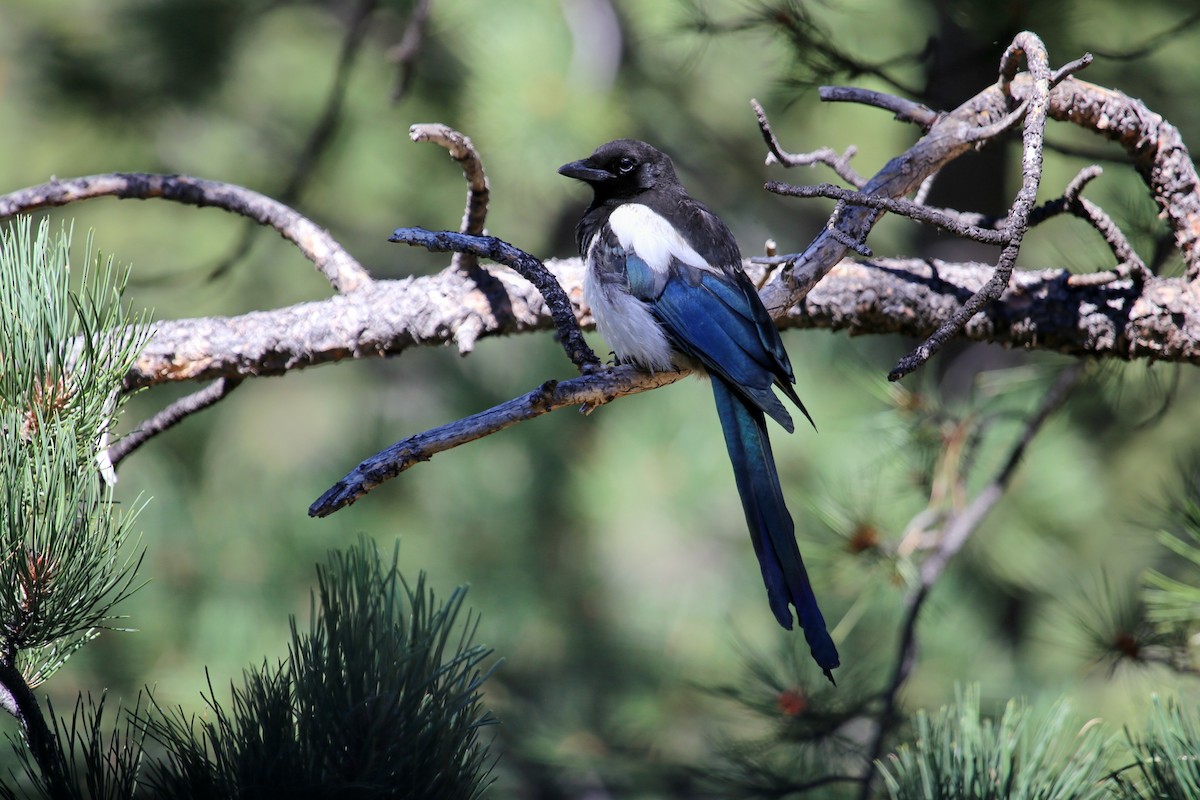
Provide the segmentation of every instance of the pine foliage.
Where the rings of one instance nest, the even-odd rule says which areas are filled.
[[[5,445],[0,456],[0,588],[0,663],[18,668],[32,687],[42,682],[99,629],[111,624],[111,609],[132,590],[139,559],[126,553],[136,509],[121,509],[113,503],[111,482],[104,480],[103,445],[116,414],[121,381],[145,341],[144,327],[119,304],[124,278],[110,262],[95,270],[88,256],[73,282],[69,233],[51,234],[45,221],[34,231],[28,218],[10,227],[0,238],[0,427]]]
[[[293,619],[288,659],[247,672],[228,706],[219,703],[211,687],[205,698],[209,711],[202,720],[189,717],[181,710],[143,715],[140,719],[150,737],[166,748],[166,757],[153,762],[147,780],[154,796],[178,798],[332,797],[476,798],[488,784],[490,764],[480,730],[494,720],[481,704],[481,687],[489,672],[481,667],[492,651],[473,643],[477,620],[469,612],[460,625],[465,589],[457,589],[440,605],[420,576],[413,587],[404,582],[397,568],[398,549],[386,565],[369,539],[347,553],[333,552],[328,563],[319,569],[310,629],[301,633]]]
[[[895,800],[1081,800],[1107,797],[1106,767],[1111,748],[1100,727],[1089,724],[1074,732],[1068,707],[1061,703],[1041,720],[1015,701],[1010,701],[998,721],[981,717],[979,691],[977,687],[957,694],[956,703],[933,714],[918,712],[914,720],[914,739],[879,765],[889,796]]]

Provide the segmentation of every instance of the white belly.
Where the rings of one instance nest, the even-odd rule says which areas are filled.
[[[597,280],[590,247],[589,249],[583,287],[585,301],[590,306],[598,330],[619,360],[635,363],[652,372],[674,370],[673,351],[660,324],[651,313],[647,304],[633,296],[620,284]]]

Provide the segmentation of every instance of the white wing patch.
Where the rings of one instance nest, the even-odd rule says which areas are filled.
[[[666,219],[645,205],[634,203],[627,203],[616,208],[610,215],[608,223],[625,250],[635,252],[655,273],[664,274],[669,269],[672,258],[696,268],[711,272],[719,272],[694,250]]]

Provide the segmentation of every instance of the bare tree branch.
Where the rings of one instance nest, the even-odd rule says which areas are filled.
[[[792,154],[783,150],[771,126],[764,109],[756,99],[752,99],[751,104],[756,116],[761,133],[769,150],[765,163],[769,165],[773,163],[778,163],[786,167],[803,166],[811,166],[818,163],[824,163],[846,181],[857,188],[863,186],[865,179],[855,171],[849,162],[856,152],[856,148],[850,145],[842,156],[829,148],[824,148],[805,154]]]
[[[1100,233],[1118,261],[1118,267],[1114,270],[1075,276],[1071,279],[1078,285],[1085,283],[1099,283],[1131,276],[1139,282],[1148,279],[1151,273],[1142,260],[1134,250],[1122,231],[1100,207],[1080,195],[1084,187],[1102,173],[1102,168],[1096,164],[1083,169],[1066,187],[1063,197],[1046,203],[1036,208],[1030,216],[1031,227],[1058,214],[1069,213],[1087,222]]]
[[[819,88],[819,98],[826,102],[852,102],[876,107],[892,111],[896,120],[916,124],[926,131],[937,121],[941,114],[917,102],[886,93],[855,87],[825,86]]]
[[[600,361],[584,340],[570,300],[560,284],[546,269],[540,260],[495,237],[472,236],[447,232],[432,232],[417,228],[402,228],[395,231],[389,241],[420,245],[434,252],[452,251],[473,256],[484,256],[510,267],[531,283],[545,300],[555,324],[562,346],[581,373],[587,374],[600,368]]]
[[[1170,226],[1191,278],[1200,273],[1200,193],[1194,191],[1200,180],[1178,130],[1137,100],[1117,91],[1091,84],[1067,76],[1049,92],[1047,114],[1056,121],[1069,122],[1119,143],[1131,157]],[[903,154],[891,160],[863,189],[864,193],[894,197],[906,196],[928,177],[971,148],[972,128],[982,127],[1009,113],[1009,101],[1025,101],[1034,89],[1032,77],[1018,74],[1007,87],[1012,96],[1004,94],[998,86],[989,87],[954,111],[940,117],[925,136]],[[846,253],[847,247],[825,231],[808,246],[793,268],[765,286],[762,294],[769,309],[777,310],[795,305]],[[862,241],[878,213],[864,208],[842,215],[836,226],[853,241]]]
[[[1005,243],[1007,238],[1005,233],[996,229],[976,226],[973,219],[958,213],[934,208],[901,198],[893,198],[849,190],[828,184],[808,186],[799,186],[770,181],[764,185],[767,190],[777,194],[804,198],[821,197],[839,200],[848,205],[864,206],[884,210],[922,222],[982,243],[996,245]]]
[[[480,237],[484,233],[490,190],[482,162],[470,138],[441,123],[413,124],[409,131],[410,139],[415,142],[432,142],[446,148],[452,158],[460,164],[468,186],[467,200],[459,233]],[[478,256],[470,252],[454,252],[452,265],[469,272],[478,266]]]
[[[242,383],[242,378],[221,378],[203,389],[188,395],[172,403],[136,427],[128,434],[108,448],[108,458],[114,470],[128,456],[152,438],[182,422],[187,416],[205,409],[222,400]]]
[[[153,336],[124,382],[127,391],[175,381],[274,375],[349,358],[395,356],[412,347],[452,343],[457,329],[475,319],[481,326],[480,338],[553,329],[553,320],[539,291],[510,269],[498,268],[493,273],[504,289],[506,304],[493,308],[476,284],[452,268],[432,276],[377,281],[360,291],[284,308],[231,316],[155,321]],[[1072,273],[1061,270],[1017,270],[1007,290],[967,324],[961,335],[970,340],[1065,353],[1200,364],[1200,289],[1182,279],[1155,277],[1138,286],[1127,280],[1096,286],[1074,286]],[[843,261],[802,301],[775,314],[781,328],[846,330],[854,335],[871,333],[924,337],[985,282],[993,269],[989,265],[925,259],[876,259],[866,263]],[[582,263],[578,258],[544,262],[564,289],[581,326],[593,324],[582,300]],[[759,266],[747,264],[751,276],[762,275]]]
[[[373,281],[363,267],[323,229],[290,207],[256,192],[236,185],[185,176],[136,173],[112,173],[65,180],[59,180],[0,195],[0,219],[42,208],[62,206],[82,200],[100,197],[116,197],[122,199],[143,199],[156,198],[203,207],[212,206],[247,217],[263,225],[273,228],[300,250],[339,293],[353,292],[369,285]]]
[[[1041,179],[1043,158],[1043,142],[1051,80],[1050,70],[1044,45],[1035,35],[1025,32],[1018,34],[1001,59],[1001,86],[1006,90],[1016,72],[1016,54],[1023,53],[1035,86],[1031,96],[1022,104],[1025,108],[1022,159],[1022,185],[1011,205],[1005,230],[1006,240],[993,274],[987,283],[973,295],[949,318],[912,351],[898,362],[888,375],[889,380],[898,380],[921,366],[951,338],[986,304],[997,298],[1008,284],[1028,225],[1028,217],[1034,207]]]
[[[1103,234],[1123,264],[1093,281],[1058,270],[1007,272],[1032,214],[1032,201],[1040,174],[1041,130],[1046,116],[1088,127],[1121,143],[1129,151],[1169,222],[1191,273],[1200,270],[1200,183],[1177,131],[1132,98],[1068,77],[1086,58],[1051,73],[1035,36],[1019,35],[1003,59],[1001,80],[952,112],[932,116],[905,104],[894,105],[930,128],[914,146],[891,161],[857,193],[828,186],[814,191],[840,201],[829,225],[799,257],[769,257],[771,264],[795,259],[795,266],[764,282],[763,299],[783,327],[819,327],[935,338],[925,345],[931,352],[948,335],[1067,353],[1200,363],[1200,293],[1190,282],[1144,275],[1120,231],[1109,230],[1102,212],[1077,196],[1082,180],[1063,198]],[[437,275],[400,281],[375,281],[323,232],[295,212],[247,190],[192,178],[118,174],[49,184],[0,197],[0,216],[95,196],[154,197],[226,208],[274,226],[307,253],[342,294],[319,302],[225,318],[163,321],[124,384],[127,391],[168,381],[230,379],[275,374],[337,360],[397,354],[412,346],[456,342],[464,353],[478,337],[558,328],[569,356],[585,374],[599,366],[576,327],[591,321],[581,301],[582,268],[578,259],[547,262],[548,275],[535,258],[495,239],[400,229],[405,239],[438,249],[487,256],[516,266],[537,288],[506,269],[447,270]],[[933,208],[901,199],[924,188],[945,164],[1021,119],[1026,119],[1023,187],[1009,216],[998,220],[967,212]],[[874,259],[862,264],[841,260],[848,249],[869,254],[864,238],[884,209],[940,223],[1006,246],[997,267],[926,260]],[[464,225],[482,227],[481,191],[487,184],[466,138],[444,128],[442,132],[472,185]],[[759,117],[767,146],[785,157],[763,112]],[[1036,75],[1016,74],[1015,55],[1025,51]],[[748,264],[757,286],[765,273]]]
[[[622,366],[559,382],[549,381],[526,394],[479,413],[407,438],[367,459],[328,490],[309,507],[309,516],[323,517],[351,504],[374,488],[418,463],[429,460],[433,455],[497,432],[518,423],[567,406],[582,405],[585,413],[619,397],[670,384],[689,374],[686,370],[651,374],[629,366]]]

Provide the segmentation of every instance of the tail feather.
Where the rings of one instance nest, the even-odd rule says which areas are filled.
[[[721,377],[713,375],[711,382],[721,423],[754,548],[758,558],[771,609],[782,627],[792,629],[793,619],[789,605],[794,607],[814,659],[832,682],[832,669],[840,664],[837,650],[828,632],[796,543],[793,522],[785,503],[769,440],[763,411],[743,398]]]

